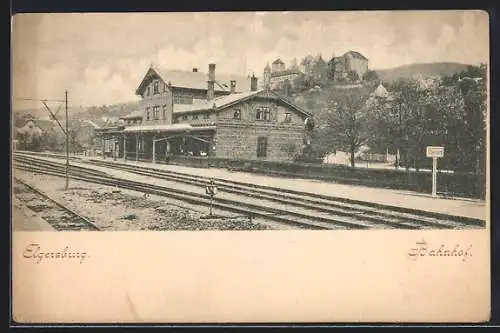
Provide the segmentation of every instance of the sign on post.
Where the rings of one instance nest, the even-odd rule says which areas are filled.
[[[432,146],[427,146],[426,149],[426,153],[427,157],[434,158],[440,158],[444,156],[444,147]]]
[[[427,146],[426,149],[426,156],[433,159],[432,178],[432,196],[436,198],[437,192],[437,158],[442,158],[444,155],[444,147],[436,146]]]

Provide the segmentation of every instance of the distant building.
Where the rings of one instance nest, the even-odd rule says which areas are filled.
[[[368,59],[360,53],[355,51],[348,51],[341,56],[332,58],[328,64],[331,68],[334,74],[334,80],[339,81],[343,80],[347,78],[349,72],[353,71],[357,73],[361,80],[363,76],[368,70]]]
[[[277,72],[285,70],[285,63],[279,58],[272,62],[272,72]]]
[[[292,86],[295,79],[302,74],[297,65],[296,59],[292,60],[292,65],[287,69],[284,62],[279,58],[272,62],[272,67],[270,68],[268,63],[264,69],[264,87],[272,89],[282,88],[286,81]]]

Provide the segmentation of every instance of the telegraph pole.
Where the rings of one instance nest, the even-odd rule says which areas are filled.
[[[68,119],[68,93],[66,89],[65,92],[65,104],[66,124],[65,123],[66,131],[66,176],[65,189],[67,190],[69,187],[69,140]]]
[[[66,165],[65,169],[66,173],[65,189],[67,190],[69,187],[69,128],[68,121],[69,123],[68,110],[68,93],[66,88],[65,93],[65,99],[63,100],[50,99],[22,98],[16,98],[17,100],[34,101],[41,101],[45,108],[49,113],[52,119],[56,121],[62,131],[66,136]],[[59,121],[56,116],[60,109],[62,105],[62,103],[54,114],[46,102],[50,102],[48,101],[54,102],[58,102],[65,103],[66,123],[64,128]]]

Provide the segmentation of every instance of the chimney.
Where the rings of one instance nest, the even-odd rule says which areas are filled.
[[[254,74],[252,74],[251,81],[251,91],[257,91],[258,83],[258,81],[257,76],[256,78]]]
[[[231,93],[235,93],[236,89],[236,80],[232,80],[231,79],[230,84]]]
[[[209,64],[208,82],[207,93],[207,100],[212,100],[214,97],[215,91],[214,93],[215,75],[215,64]]]
[[[198,72],[198,68],[194,67],[192,70],[192,72]]]

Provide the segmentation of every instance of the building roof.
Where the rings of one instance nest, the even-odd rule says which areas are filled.
[[[215,129],[215,126],[193,126],[189,124],[159,124],[155,125],[143,125],[126,127],[123,132],[154,132],[158,131],[177,132],[182,132],[194,130],[200,130]]]
[[[162,79],[166,84],[170,83],[172,87],[202,90],[207,90],[208,74],[198,71],[197,72],[181,70],[171,70],[154,67],[150,67],[148,71],[137,89],[135,94],[140,95],[144,92],[146,85],[149,81],[149,76],[157,76]],[[250,90],[251,84],[250,77],[230,74],[215,74],[215,92],[230,92],[230,80],[236,80],[236,91],[243,91]]]
[[[244,93],[236,93],[224,96],[218,97],[210,101],[204,101],[189,105],[174,105],[174,114],[190,113],[202,111],[218,111],[230,106],[244,101],[256,96],[267,97],[276,99],[289,106],[307,117],[311,116],[311,114],[296,105],[276,94],[270,91],[263,89],[260,90],[243,92]]]
[[[283,71],[278,71],[271,73],[271,77],[276,77],[288,75],[295,74],[301,74],[300,70],[299,70],[296,68],[289,68],[291,69],[281,70]]]
[[[26,120],[24,125],[26,125],[26,123],[30,121],[34,122],[35,126],[40,128],[42,131],[46,132],[58,126],[56,122],[57,121],[52,120],[38,119],[31,118]]]
[[[276,60],[271,63],[273,64],[284,64],[284,62],[279,58],[277,59]]]
[[[378,97],[386,98],[389,97],[389,94],[386,88],[380,83],[377,87],[372,93],[373,96]]]
[[[98,129],[96,128],[100,128],[100,126],[96,124],[96,123],[91,120],[86,120],[83,122],[85,122],[91,125],[95,128]]]
[[[349,51],[345,53],[344,53],[343,57],[347,56],[346,55],[350,54],[355,58],[359,59],[368,60],[367,58],[360,53],[359,52],[350,50],[351,51]]]
[[[124,116],[120,117],[120,119],[132,119],[143,118],[143,115],[141,111],[140,110],[136,110],[129,114]]]
[[[257,94],[264,90],[258,90],[256,91],[249,91],[241,93],[236,93],[224,96],[217,97],[210,101],[206,100],[196,102],[192,104],[182,105],[174,105],[174,109],[173,113],[183,113],[188,112],[199,111],[216,110],[230,105],[236,102],[241,101]]]

